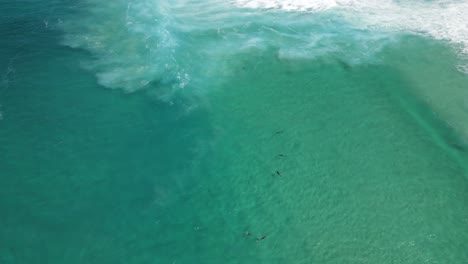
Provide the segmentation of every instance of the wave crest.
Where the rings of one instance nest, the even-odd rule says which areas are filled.
[[[157,87],[162,98],[170,98],[172,94],[183,89],[200,92],[207,83],[217,82],[224,76],[234,74],[237,55],[245,53],[269,50],[277,53],[278,59],[313,59],[327,55],[335,56],[349,64],[375,61],[375,56],[387,43],[391,43],[402,32],[417,34],[451,42],[459,49],[461,55],[468,55],[468,29],[466,19],[468,15],[468,3],[443,0],[435,2],[419,1],[404,2],[387,0],[235,0],[228,2],[219,0],[201,1],[192,0],[160,1],[149,0],[131,1],[126,0],[98,1],[85,0],[84,12],[75,19],[61,23],[66,33],[64,43],[68,46],[85,49],[93,55],[94,60],[84,66],[95,72],[100,85],[111,88],[120,88],[128,92]],[[458,68],[466,72],[468,65],[461,63]],[[265,12],[264,8],[273,9]]]
[[[452,43],[462,56],[468,55],[468,1],[438,0],[440,1],[406,1],[384,0],[287,0],[283,1],[275,0],[234,0],[230,2],[239,7],[256,9],[260,8],[267,9],[275,9],[281,11],[301,11],[309,12],[330,11],[344,18],[355,27],[372,31],[379,30],[395,32],[407,32],[431,37],[438,40],[443,40]],[[468,65],[461,65],[460,68],[466,68]]]

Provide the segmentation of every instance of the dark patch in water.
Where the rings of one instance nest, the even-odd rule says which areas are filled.
[[[337,61],[341,68],[345,70],[346,71],[350,71],[352,70],[352,66],[344,61],[342,60],[337,60]]]
[[[457,150],[461,152],[466,152],[466,148],[461,144],[452,142],[448,144],[450,145],[450,146]]]

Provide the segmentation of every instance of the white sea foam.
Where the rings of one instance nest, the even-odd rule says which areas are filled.
[[[129,92],[156,86],[164,86],[168,95],[162,92],[161,97],[171,100],[169,94],[198,82],[205,84],[215,80],[232,69],[229,64],[236,54],[261,51],[267,49],[276,50],[279,59],[312,59],[329,54],[334,54],[348,63],[359,63],[372,61],[375,55],[400,32],[409,32],[447,41],[454,44],[464,56],[468,56],[468,1],[455,1],[443,0],[435,1],[349,0],[232,0],[228,2],[219,0],[202,1],[198,0],[141,0],[137,1],[121,0],[104,0],[97,2],[90,0],[82,0],[90,3],[86,5],[86,14],[59,24],[67,32],[64,43],[75,48],[83,48],[93,54],[95,60],[85,66],[95,72],[99,83],[110,88],[120,88]],[[462,63],[457,67],[462,71],[467,72],[468,65]]]
[[[172,24],[171,19],[171,13],[167,11],[167,6],[160,4],[156,4],[152,1],[125,2],[121,1],[104,1],[100,4],[97,4],[87,10],[88,15],[74,21],[66,21],[62,26],[67,33],[63,44],[76,48],[83,48],[94,54],[95,62],[88,62],[85,66],[95,72],[99,83],[105,87],[114,88],[121,88],[129,92],[145,88],[154,81],[158,83],[171,83],[176,77],[180,80],[179,84],[173,83],[174,86],[183,85],[188,81],[188,76],[176,62],[175,54],[178,47],[178,41],[169,28]]]
[[[233,0],[232,3],[239,7],[255,9],[274,9],[284,11],[291,11],[316,12],[331,11],[343,17],[356,28],[371,30],[396,31],[413,33],[432,37],[433,38],[450,42],[464,55],[468,54],[468,1],[439,0],[437,1],[406,1],[384,0],[267,0]],[[461,68],[465,69],[467,67],[462,65]]]
[[[425,35],[441,40],[446,40],[458,45],[463,53],[468,53],[468,1],[437,1],[431,2],[411,1],[400,3],[386,0],[388,1],[375,1],[368,5],[367,1],[353,1],[348,5],[347,9],[353,11],[348,13],[348,17],[354,16],[354,22],[362,16],[362,21],[366,23],[366,28],[382,28],[390,30],[402,30]]]
[[[326,10],[339,5],[335,0],[274,0],[258,0],[254,1],[248,0],[237,0],[233,2],[241,7],[250,8],[278,9],[289,11],[317,11]]]

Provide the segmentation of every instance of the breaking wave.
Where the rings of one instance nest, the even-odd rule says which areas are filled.
[[[134,1],[119,0],[115,1],[84,2],[76,18],[61,23],[66,34],[64,45],[89,51],[94,59],[84,65],[95,73],[100,84],[109,88],[120,88],[128,92],[157,87],[159,98],[170,100],[173,94],[190,87],[191,92],[203,92],[203,84],[217,81],[224,75],[229,75],[238,54],[273,50],[279,59],[311,59],[331,54],[350,64],[375,61],[375,56],[385,45],[396,40],[400,33],[417,34],[452,43],[462,56],[468,55],[468,2],[444,1],[341,0],[291,0],[287,1],[269,0],[197,1],[193,0],[161,1],[148,0]],[[458,69],[467,70],[466,64],[461,64]]]

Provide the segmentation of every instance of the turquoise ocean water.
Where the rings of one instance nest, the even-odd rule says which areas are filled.
[[[468,2],[451,0],[428,1],[352,0],[231,0],[99,0],[24,0],[12,1],[0,0],[0,219],[0,263],[110,263],[200,264],[237,263],[372,263],[468,263]]]

